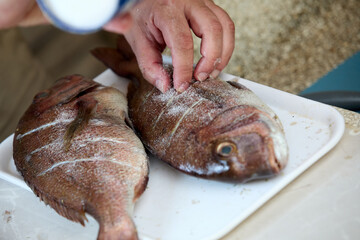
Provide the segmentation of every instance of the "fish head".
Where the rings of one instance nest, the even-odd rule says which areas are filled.
[[[282,126],[279,126],[278,122],[267,114],[254,107],[248,106],[239,106],[228,109],[217,116],[204,128],[200,131],[198,136],[202,143],[208,147],[210,166],[219,170],[211,175],[237,181],[248,181],[256,179],[268,178],[277,175],[285,167],[288,157],[288,147],[283,133]]]
[[[50,88],[40,92],[36,94],[33,100],[33,106],[36,106],[35,112],[39,115],[43,112],[55,106],[60,104],[64,104],[69,102],[86,91],[94,87],[100,86],[99,84],[93,81],[89,80],[84,77],[80,75],[72,75],[60,79],[56,81],[54,85]]]

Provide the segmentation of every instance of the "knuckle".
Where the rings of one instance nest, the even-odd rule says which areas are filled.
[[[210,32],[217,34],[220,34],[218,35],[222,34],[223,30],[221,23],[218,21],[213,20],[213,22],[212,20],[208,27]]]
[[[235,30],[236,28],[234,22],[230,19],[229,19],[226,24],[226,27],[231,34],[233,35],[235,34]]]
[[[189,75],[189,71],[190,73],[192,69],[191,66],[189,66],[185,64],[183,64],[175,66],[175,72],[177,73],[181,73],[183,75]]]
[[[191,79],[192,71],[192,65],[190,65],[184,62],[180,63],[179,63],[175,65],[174,66],[174,76],[176,76],[176,79],[181,81],[185,81],[185,79],[189,80]]]
[[[176,37],[178,45],[176,43],[174,47],[180,50],[184,50],[186,51],[193,50],[193,45],[194,45],[192,36],[189,32],[189,34],[185,33],[181,33]]]
[[[163,5],[171,5],[176,4],[177,0],[158,0],[159,3]]]

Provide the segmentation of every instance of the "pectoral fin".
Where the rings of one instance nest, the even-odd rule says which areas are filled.
[[[135,128],[132,122],[128,116],[125,117],[125,122],[127,125],[128,126],[132,129],[135,130]]]
[[[85,128],[88,123],[90,119],[92,114],[96,108],[97,102],[94,98],[90,97],[85,97],[83,98],[77,102],[78,112],[76,118],[71,122],[67,128],[64,138],[64,146],[66,152],[70,148],[72,139],[83,129]]]

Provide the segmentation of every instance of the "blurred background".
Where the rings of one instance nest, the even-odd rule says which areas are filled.
[[[214,0],[218,5],[225,9],[235,22],[236,30],[236,42],[234,54],[225,72],[285,91],[295,94],[305,93],[313,88],[317,90],[323,90],[332,89],[360,91],[360,21],[360,0]],[[0,142],[14,132],[19,119],[31,102],[34,95],[39,91],[47,87],[60,77],[71,74],[78,73],[93,78],[105,70],[104,66],[92,57],[89,52],[92,48],[100,46],[115,46],[116,35],[101,31],[94,34],[84,35],[75,35],[63,32],[52,26],[38,26],[26,28],[13,28],[0,31]],[[195,38],[195,59],[199,59],[200,40]]]

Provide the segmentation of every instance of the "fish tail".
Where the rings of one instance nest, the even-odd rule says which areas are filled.
[[[136,229],[134,224],[131,219],[124,219],[120,224],[116,225],[109,225],[101,223],[100,224],[99,231],[97,240],[138,240],[138,237]]]
[[[125,37],[120,35],[117,40],[117,50],[122,54],[125,59],[130,60],[136,59],[136,57],[131,47],[125,38]]]
[[[130,46],[123,37],[119,37],[117,49],[105,47],[92,49],[91,53],[106,66],[115,72],[117,75],[128,78],[132,78],[134,77],[139,81],[141,80],[142,76],[140,69],[137,63],[136,57],[132,51]]]

